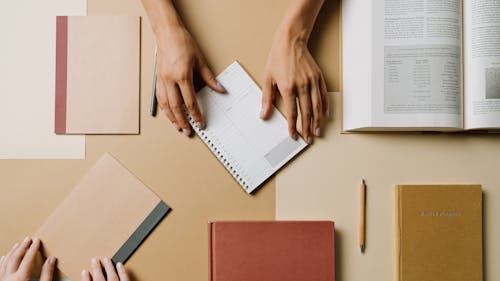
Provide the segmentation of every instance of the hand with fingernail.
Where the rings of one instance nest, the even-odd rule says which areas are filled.
[[[312,144],[313,138],[321,136],[320,126],[323,119],[329,116],[329,103],[325,81],[321,71],[311,54],[307,45],[316,18],[324,0],[293,0],[284,19],[277,29],[268,58],[263,81],[263,93],[261,118],[267,119],[271,116],[275,94],[279,93],[284,101],[289,134],[293,139],[297,139],[298,135],[296,125],[299,107],[301,115],[302,136],[307,143]]]
[[[39,239],[37,238],[26,237],[22,242],[16,243],[6,255],[0,257],[0,281],[25,281],[30,279],[34,267],[37,254],[39,252],[41,243]],[[43,265],[40,277],[40,281],[52,281],[56,260],[54,257],[50,257],[45,260]]]
[[[107,258],[100,259],[96,258],[92,258],[90,261],[90,271],[83,270],[81,274],[81,280],[84,281],[130,281],[129,277],[122,263],[116,263],[116,268],[111,259]]]
[[[205,83],[215,91],[221,93],[225,92],[223,86],[217,82],[214,76],[197,44],[182,22],[175,9],[171,0],[142,0],[155,34],[157,42],[157,69],[156,94],[159,107],[169,120],[177,131],[181,131],[184,135],[189,136],[192,131],[185,112],[186,109],[193,118],[199,128],[205,127],[205,122],[196,99],[193,81],[193,72],[197,71]]]
[[[271,117],[275,92],[280,93],[284,100],[289,133],[292,138],[297,139],[298,135],[296,123],[298,113],[297,101],[301,112],[302,136],[310,144],[315,136],[320,136],[320,123],[329,113],[329,104],[325,82],[321,71],[308,49],[307,43],[315,21],[324,0],[292,0],[286,14],[275,35],[271,50],[268,57],[264,78],[261,118],[265,120]],[[175,9],[172,0],[142,0],[144,6],[156,37],[158,50],[157,59],[157,73],[156,93],[159,106],[170,121],[175,129],[189,136],[192,131],[184,110],[189,112],[200,129],[206,125],[196,100],[193,83],[193,71],[198,71],[206,84],[215,91],[221,93],[225,92],[224,87],[216,81],[215,77],[209,68],[197,44],[185,27]]]

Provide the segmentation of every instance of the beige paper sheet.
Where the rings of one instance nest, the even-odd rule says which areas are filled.
[[[58,268],[73,280],[79,280],[81,270],[90,268],[90,258],[112,258],[120,248],[160,201],[159,197],[149,189],[137,178],[109,154],[104,154],[47,219],[35,235],[40,238],[43,243],[43,250],[46,256],[54,256],[58,258]]]
[[[68,17],[67,95],[67,108],[66,133],[71,134],[139,134],[139,82],[140,18],[129,16],[88,16],[86,17]]]
[[[85,155],[85,136],[57,136],[54,132],[54,100],[55,78],[55,53],[56,15],[86,15],[87,0],[50,0],[46,1],[30,0],[17,0],[15,1],[0,1],[0,33],[2,37],[0,47],[0,133],[0,159],[66,159],[70,158],[83,159]]]
[[[500,167],[500,136],[474,135],[416,134],[340,134],[339,105],[339,94],[334,94],[334,120],[323,129],[324,136],[316,142],[276,177],[276,219],[330,219],[335,221],[336,229],[336,240],[337,280],[395,280],[395,215],[394,186],[398,184],[482,184],[485,196],[485,280],[496,280],[500,278],[500,268],[495,267],[500,241],[495,238],[500,236],[500,221],[497,216],[500,212],[500,196],[498,167]],[[358,229],[359,219],[359,183],[364,176],[367,183],[367,203],[366,250],[365,255],[360,254]]]

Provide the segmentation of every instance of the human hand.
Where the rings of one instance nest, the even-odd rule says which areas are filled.
[[[311,144],[314,136],[320,137],[320,122],[327,115],[329,115],[329,102],[327,96],[326,86],[322,72],[310,53],[307,47],[307,41],[299,37],[291,36],[285,32],[278,31],[275,36],[265,69],[261,117],[264,119],[270,118],[272,111],[275,91],[278,90],[284,101],[289,134],[294,139],[298,138],[296,126],[297,113],[297,98],[301,113],[302,135],[307,142]]]
[[[157,72],[157,89],[156,93],[159,105],[173,125],[176,130],[181,130],[188,137],[191,133],[191,128],[184,111],[184,105],[195,121],[197,127],[202,128],[206,125],[195,96],[195,92],[193,82],[193,71],[198,71],[206,84],[211,88],[218,92],[222,93],[226,91],[221,84],[217,82],[205,59],[196,43],[188,31],[183,27],[176,27],[162,33],[157,39],[158,43]]]
[[[36,256],[40,247],[40,239],[27,237],[20,243],[16,243],[6,256],[2,256],[0,259],[0,281],[26,281],[30,279],[35,262]],[[44,262],[41,273],[40,281],[52,281],[56,259],[54,257],[50,257]]]
[[[122,263],[118,263],[116,266],[116,270],[111,260],[107,258],[102,259],[102,261],[96,258],[91,258],[91,271],[83,270],[81,274],[81,280],[84,281],[128,281],[130,280],[126,271]],[[106,278],[103,272],[103,265],[105,270]]]

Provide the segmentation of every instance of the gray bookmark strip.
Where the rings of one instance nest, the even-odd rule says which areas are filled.
[[[115,264],[119,262],[124,263],[132,254],[155,227],[163,218],[170,210],[170,207],[161,200],[157,205],[146,218],[133,233],[121,247],[112,258],[112,260]]]

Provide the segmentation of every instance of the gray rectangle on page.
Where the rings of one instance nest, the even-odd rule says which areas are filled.
[[[293,152],[300,147],[301,143],[300,141],[296,141],[291,138],[287,136],[285,139],[284,139],[276,146],[264,156],[266,160],[270,163],[273,168],[275,168],[285,159]]]

